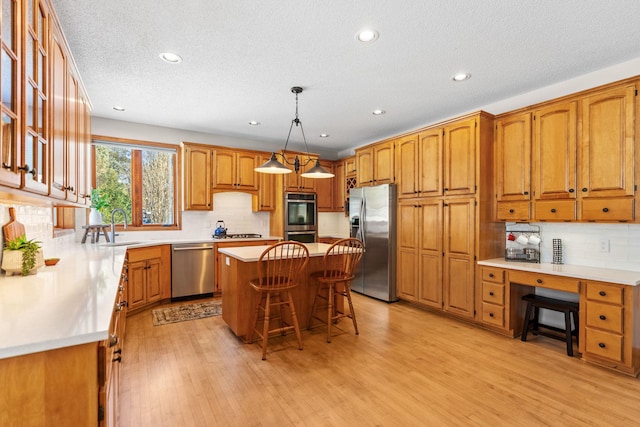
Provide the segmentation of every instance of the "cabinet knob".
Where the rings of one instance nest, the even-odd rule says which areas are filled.
[[[492,291],[490,291],[489,294],[490,296],[494,296],[494,292]]]
[[[606,213],[607,211],[608,213],[609,209],[605,207],[605,208],[602,209],[602,211]]]
[[[109,347],[112,347],[118,344],[119,340],[117,336],[117,335],[114,334],[109,336]]]
[[[489,313],[489,317],[492,317],[493,319],[494,315],[491,311],[491,313]]]
[[[606,292],[604,291],[599,291],[599,295],[604,297],[605,295],[606,297]]]
[[[122,359],[121,360],[121,356],[117,356],[117,357],[113,359],[113,362],[117,362],[120,363]]]
[[[523,193],[524,195],[528,195],[530,193],[528,191],[524,191]]]
[[[509,213],[514,213],[514,209],[509,209]]]
[[[445,191],[449,191],[449,189],[447,188],[442,189]]]
[[[549,211],[552,213],[556,213],[556,209],[554,208],[553,208]]]
[[[31,173],[34,179],[35,177],[36,179],[37,174],[37,170],[38,169],[34,168],[28,173]]]
[[[493,273],[489,273],[489,277],[493,278],[494,277],[495,277]]]
[[[30,169],[28,165],[29,164],[26,164],[22,166],[18,166],[17,169],[23,171],[27,173],[31,170]]]
[[[540,284],[544,281],[541,279],[537,279],[536,282]]]
[[[605,348],[606,346],[606,344],[601,342],[597,345],[601,348]]]
[[[606,316],[605,315],[601,315],[599,316],[600,320],[604,320],[602,321],[606,320]]]
[[[576,191],[572,188],[571,188],[567,191],[570,193],[574,193]]]
[[[583,192],[587,192],[588,190],[588,188],[584,187],[586,188],[582,188],[581,191]]]
[[[11,166],[3,162],[2,163],[2,168],[5,169],[11,169]]]

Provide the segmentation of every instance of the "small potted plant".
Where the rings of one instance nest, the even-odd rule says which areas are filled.
[[[102,225],[102,215],[101,210],[109,207],[108,201],[103,197],[98,189],[92,189],[91,194],[91,209],[89,217],[89,225]]]
[[[24,276],[36,273],[38,268],[42,267],[44,263],[40,242],[33,240],[27,240],[26,235],[23,235],[8,241],[5,244],[2,261],[2,269],[11,275],[19,273]]]

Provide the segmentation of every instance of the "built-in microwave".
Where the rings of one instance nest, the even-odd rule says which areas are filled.
[[[284,227],[286,231],[317,231],[317,205],[315,193],[299,193],[285,192]]]

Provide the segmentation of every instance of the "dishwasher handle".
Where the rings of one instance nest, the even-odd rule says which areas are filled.
[[[213,246],[207,246],[203,247],[179,247],[173,248],[173,251],[184,251],[203,250],[209,250],[209,249],[213,250]]]

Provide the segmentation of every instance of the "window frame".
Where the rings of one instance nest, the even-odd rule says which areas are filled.
[[[96,189],[96,156],[95,143],[103,142],[116,145],[120,144],[124,147],[127,147],[132,149],[148,147],[151,149],[156,148],[167,150],[175,150],[174,181],[174,224],[170,225],[161,225],[155,224],[151,225],[139,224],[134,223],[133,218],[129,219],[131,223],[127,225],[126,231],[160,231],[181,230],[181,208],[180,201],[182,200],[181,193],[181,182],[182,170],[181,172],[182,163],[180,146],[177,145],[124,138],[113,137],[98,135],[92,135],[91,142],[91,187]],[[132,217],[141,213],[142,205],[141,197],[142,193],[142,180],[140,171],[134,166],[134,158],[141,158],[141,151],[138,150],[139,155],[132,153],[132,197],[136,198],[132,204]],[[116,224],[116,230],[124,230],[123,224]],[[105,218],[105,221],[110,222],[110,219]]]

